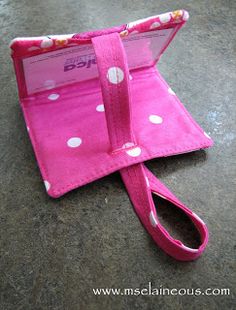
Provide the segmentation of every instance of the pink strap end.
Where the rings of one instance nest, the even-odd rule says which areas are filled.
[[[120,170],[124,182],[135,209],[142,223],[157,244],[169,255],[179,260],[186,261],[193,260],[200,256],[205,248],[208,241],[208,231],[204,222],[195,214],[183,205],[169,190],[140,163]],[[124,49],[120,36],[116,33],[113,33],[92,38],[92,42],[96,56],[102,93],[105,109],[108,133],[111,147],[111,151],[114,155],[120,152],[125,152],[127,148],[136,146],[136,142],[132,130],[132,117],[130,101],[131,101],[129,86],[129,72],[126,55]],[[198,230],[201,236],[201,244],[199,248],[195,249],[185,246],[182,242],[171,237],[164,227],[159,222],[157,216],[156,211],[152,197],[152,192],[166,199],[186,213]]]
[[[208,242],[208,230],[206,225],[199,217],[180,202],[143,164],[136,164],[120,171],[127,190],[136,212],[144,226],[158,246],[164,250],[168,254],[178,260],[185,261],[189,261],[197,259],[203,252]],[[183,211],[191,220],[197,229],[201,237],[201,245],[197,248],[189,248],[180,241],[173,238],[161,224],[158,219],[155,206],[152,197],[152,193],[154,193],[170,202],[175,206]]]

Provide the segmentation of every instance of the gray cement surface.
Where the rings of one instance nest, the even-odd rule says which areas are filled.
[[[113,309],[149,310],[154,309],[234,309],[233,297],[235,284],[235,144],[236,75],[235,64],[236,2],[218,0],[200,1],[98,1],[50,0],[46,1],[26,0],[0,0],[0,99],[1,103],[0,122],[0,230],[0,280],[1,290],[0,310],[19,309],[66,309],[70,310],[85,309]],[[213,137],[215,144],[211,149],[173,157],[154,160],[146,164],[182,201],[203,218],[209,227],[210,235],[209,245],[202,257],[195,262],[185,263],[178,262],[167,256],[157,247],[143,228],[133,210],[124,186],[118,173],[106,177],[72,192],[57,200],[50,199],[45,192],[18,102],[17,88],[8,46],[11,39],[18,36],[33,36],[56,33],[70,33],[111,26],[179,8],[186,8],[190,13],[190,20],[177,36],[162,58],[158,68],[190,112],[208,134]],[[102,287],[135,288],[146,287],[151,280],[153,287],[186,288],[231,288],[231,296],[99,296],[93,296],[92,288]],[[182,234],[183,239],[193,232],[187,227],[184,220],[180,222],[174,212],[170,217],[168,227],[171,233]],[[164,208],[161,212],[161,217],[164,221],[167,214]]]

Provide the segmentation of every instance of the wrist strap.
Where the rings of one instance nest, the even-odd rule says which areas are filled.
[[[118,151],[123,148],[132,146],[136,144],[132,131],[131,116],[131,103],[130,105],[131,98],[129,84],[129,71],[124,47],[119,34],[117,33],[111,33],[113,34],[99,36],[92,39],[92,43],[95,51],[103,99],[105,108],[106,119],[111,147],[112,152]]]
[[[181,203],[142,163],[139,163],[120,170],[121,175],[135,209],[141,221],[156,243],[167,253],[176,259],[186,261],[196,259],[203,251],[208,241],[208,234],[207,227],[200,218]],[[105,110],[108,132],[112,152],[121,151],[131,147],[135,147],[136,143],[132,130],[131,99],[129,85],[129,71],[125,51],[120,36],[116,33],[94,37],[92,41],[96,57]],[[201,245],[198,249],[194,249],[187,247],[178,240],[173,239],[158,220],[152,196],[153,192],[160,196],[164,197],[174,205],[184,211],[197,228],[201,236]]]
[[[200,256],[204,250],[208,242],[208,231],[206,225],[200,218],[177,199],[143,164],[137,164],[120,170],[122,178],[134,207],[136,212],[144,226],[157,244],[169,255],[179,260],[186,261],[194,260]],[[174,206],[182,210],[186,214],[196,227],[201,237],[201,244],[199,248],[195,249],[185,246],[182,242],[171,237],[164,227],[160,223],[156,214],[156,210],[152,196],[153,193],[169,201]]]

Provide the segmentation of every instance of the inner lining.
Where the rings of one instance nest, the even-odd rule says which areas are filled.
[[[98,72],[94,50],[92,44],[85,44],[68,47],[62,49],[40,54],[35,56],[27,57],[22,60],[24,78],[28,96],[29,95],[68,85],[92,79],[98,77]],[[142,33],[133,34],[123,39],[124,48],[126,52],[129,70],[139,69],[151,66],[155,64],[164,49],[168,44],[171,39],[173,34],[176,30],[176,27],[154,31],[150,31]]]
[[[158,72],[155,67],[133,70],[130,82],[132,113],[132,127],[138,146],[132,150],[112,153],[109,140],[103,102],[100,85],[98,79],[94,79],[34,94],[21,100],[26,123],[29,133],[44,180],[50,183],[50,188],[48,192],[52,197],[57,197],[72,189],[90,182],[127,166],[154,158],[192,151],[201,148],[209,147],[212,143],[210,139],[205,136],[203,131],[194,121]]]

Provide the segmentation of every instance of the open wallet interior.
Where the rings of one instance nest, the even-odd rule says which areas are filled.
[[[198,216],[179,201],[145,166],[143,162],[153,158],[179,154],[210,147],[213,143],[211,139],[194,120],[157,70],[156,65],[159,59],[177,32],[185,24],[189,14],[183,10],[167,13],[108,29],[68,35],[56,35],[44,37],[16,38],[11,43],[12,56],[14,63],[18,86],[20,101],[26,124],[48,195],[56,198],[71,190],[109,174],[119,170],[136,212],[142,223],[154,240],[166,253],[179,260],[193,260],[203,252],[208,240],[208,233],[206,225]],[[197,229],[201,237],[201,245],[197,248],[186,247],[181,241],[172,238],[159,221],[152,197],[153,193],[167,200],[174,206],[185,212]]]

